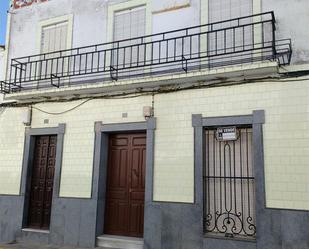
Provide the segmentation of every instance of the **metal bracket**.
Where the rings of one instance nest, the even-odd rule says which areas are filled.
[[[112,66],[110,66],[110,75],[111,79],[117,81],[118,79],[118,69]],[[114,74],[115,71],[115,76]]]
[[[17,69],[22,71],[26,71],[26,69],[23,68],[23,66],[24,64],[21,64],[21,63],[19,65],[16,64],[16,65],[11,65],[12,67],[15,67]],[[19,65],[20,65],[20,66]]]
[[[6,81],[0,81],[0,92],[4,94],[9,94],[10,92],[10,84],[5,82]]]
[[[56,76],[58,75],[52,74],[51,75],[51,85],[58,88],[60,87],[60,77]],[[54,83],[53,79],[57,79],[57,83],[59,84],[54,84]]]
[[[12,92],[16,92],[21,91],[22,87],[21,85],[22,83],[23,82],[19,81],[19,85],[18,86],[17,82],[11,83],[5,83],[11,85],[12,85],[16,88],[11,88],[10,86],[10,91]]]

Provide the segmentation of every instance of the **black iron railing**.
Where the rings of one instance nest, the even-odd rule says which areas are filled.
[[[277,61],[282,65],[291,63],[291,40],[276,40],[275,31],[275,19],[273,11],[260,14],[237,18],[209,24],[197,26],[161,33],[107,43],[47,53],[12,59],[9,76],[6,82],[2,82],[1,91],[6,93],[31,89],[67,86],[109,80],[116,80],[128,77],[137,77],[149,75],[174,73],[180,71],[199,70],[205,68],[210,68],[268,60]]]

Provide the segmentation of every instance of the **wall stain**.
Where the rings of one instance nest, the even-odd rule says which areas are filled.
[[[151,14],[158,14],[162,13],[167,12],[178,10],[183,8],[187,8],[191,6],[190,3],[186,3],[188,4],[177,5],[163,9],[151,12],[153,13]]]

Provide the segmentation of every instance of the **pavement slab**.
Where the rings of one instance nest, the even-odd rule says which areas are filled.
[[[23,243],[15,243],[13,244],[0,244],[0,249],[85,249],[87,248],[71,247],[59,247],[51,245],[41,245],[37,244]]]

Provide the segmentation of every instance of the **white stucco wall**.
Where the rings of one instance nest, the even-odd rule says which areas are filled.
[[[151,105],[151,97],[142,97],[130,99],[117,99],[95,100],[88,102],[76,110],[63,115],[49,115],[39,112],[34,109],[32,127],[37,128],[49,126],[56,126],[60,123],[67,123],[64,142],[63,161],[60,195],[70,197],[90,197],[91,193],[92,170],[93,160],[94,138],[94,121],[102,121],[105,123],[136,122],[145,120],[143,116],[143,106],[147,106]],[[50,112],[60,112],[72,108],[85,100],[69,103],[38,104],[34,106]],[[128,118],[122,118],[122,113],[128,113]],[[44,125],[44,119],[49,119],[49,125]]]
[[[1,48],[0,49],[0,81],[4,80],[5,76],[4,71],[5,55],[4,57],[5,53],[5,50]],[[0,104],[3,100],[3,96],[0,92]]]
[[[0,194],[13,195],[19,194],[20,187],[21,173],[21,167],[23,154],[24,138],[24,134],[25,128],[21,120],[21,114],[24,108],[12,108],[8,109],[6,108],[0,107]]]
[[[268,82],[245,85],[179,92],[174,94],[158,95],[155,100],[156,114],[158,121],[156,135],[155,155],[156,159],[155,168],[155,188],[154,196],[155,200],[193,201],[193,131],[191,123],[191,113],[201,114],[205,117],[250,114],[254,110],[264,109],[266,113],[266,122],[264,126],[264,141],[266,184],[267,206],[284,208],[309,209],[309,193],[308,189],[309,175],[308,167],[309,159],[309,137],[307,131],[309,118],[308,105],[309,89],[308,80],[301,82]]]
[[[5,50],[1,48],[0,49],[0,80],[3,80],[5,78],[4,73],[4,60]]]
[[[277,208],[309,209],[309,173],[308,169],[309,139],[307,131],[309,126],[309,80],[286,82],[268,82],[208,89],[191,90],[174,93],[156,95],[154,100],[156,117],[158,122],[156,132],[154,182],[154,199],[158,201],[193,202],[194,181],[193,174],[193,130],[190,115],[200,113],[206,116],[213,116],[251,114],[253,110],[262,109],[266,110],[266,123],[264,127],[264,134],[267,206]],[[151,105],[151,96],[128,99],[91,100],[73,111],[60,115],[49,115],[34,109],[32,124],[33,128],[56,126],[60,123],[67,123],[67,129],[65,135],[60,196],[90,198],[92,174],[94,134],[93,129],[95,120],[107,123],[143,121],[142,107]],[[59,16],[73,14],[73,28],[72,47],[83,46],[107,41],[108,9],[108,3],[118,3],[126,1],[108,1],[53,0],[16,10],[12,17],[10,57],[18,57],[38,53],[38,22]],[[23,108],[0,108],[0,194],[19,194],[25,128],[21,122],[21,114]],[[279,37],[291,37],[293,41],[293,49],[297,51],[293,61],[298,63],[308,62],[307,53],[309,46],[306,42],[306,25],[296,25],[296,20],[305,23],[309,17],[304,14],[308,1],[300,0],[289,9],[282,6],[281,1],[272,0],[267,2],[263,0],[263,11],[274,9],[277,14]],[[159,0],[152,3],[151,32],[157,32],[199,24],[200,19],[200,0],[183,1],[167,1]],[[70,109],[83,100],[73,102],[38,104],[34,106],[50,112],[60,112]],[[285,19],[291,13],[300,16],[294,20]],[[191,6],[173,10],[175,6],[188,4]],[[122,118],[122,112],[128,112],[128,118]],[[48,124],[43,123],[45,119],[49,120]]]
[[[73,14],[73,32],[72,47],[84,46],[94,44],[107,42],[108,38],[108,25],[112,25],[109,20],[112,18],[108,16],[108,7],[114,4],[125,3],[130,1],[118,0],[94,0],[90,1],[70,0],[51,0],[43,3],[36,4],[13,11],[11,28],[10,51],[9,57],[14,58],[39,53],[40,49],[38,44],[39,22],[48,19],[66,15]],[[255,0],[255,5],[257,10],[266,11],[274,10],[277,20],[277,38],[292,38],[293,44],[293,61],[296,63],[308,63],[309,59],[309,43],[308,45],[309,34],[306,30],[306,25],[298,25],[308,23],[309,17],[307,14],[308,4],[307,0],[301,0],[294,2],[286,0],[282,1],[276,0],[261,0],[260,8],[258,2],[260,0]],[[205,22],[207,14],[205,8],[207,0],[145,0],[133,0],[142,3],[149,2],[152,26],[148,32],[153,33],[200,24]]]
[[[308,22],[309,24],[309,4],[308,0],[299,0],[295,1],[287,0],[262,0],[262,12],[270,11],[274,11],[276,18],[277,32],[276,30],[277,39],[291,38],[293,51],[292,63],[300,64],[309,62],[309,33],[307,27]]]
[[[267,206],[275,208],[288,208],[309,210],[309,191],[308,187],[309,177],[309,136],[307,131],[309,126],[309,79],[301,81],[295,78],[295,81],[281,82],[266,82],[233,86],[191,90],[165,94],[156,95],[154,99],[155,113],[157,120],[157,127],[155,136],[154,195],[155,201],[193,202],[194,181],[193,174],[194,169],[193,158],[193,130],[191,122],[191,114],[201,114],[205,117],[251,114],[253,110],[265,109],[266,115],[266,122],[264,126],[264,142]],[[49,115],[33,109],[32,128],[56,126],[60,123],[66,123],[67,127],[64,142],[63,160],[61,178],[60,196],[90,198],[93,162],[94,132],[94,121],[101,121],[107,123],[135,122],[144,120],[142,114],[142,106],[151,105],[151,95],[128,99],[116,99],[92,100],[74,110],[62,115]],[[24,128],[20,119],[23,108],[7,108],[0,116],[0,194],[19,194],[21,168],[23,151]],[[79,100],[74,102],[37,104],[33,106],[48,112],[62,112],[72,108],[83,101]],[[121,118],[124,112],[128,113],[128,118]],[[49,124],[44,124],[45,119],[49,119]]]

